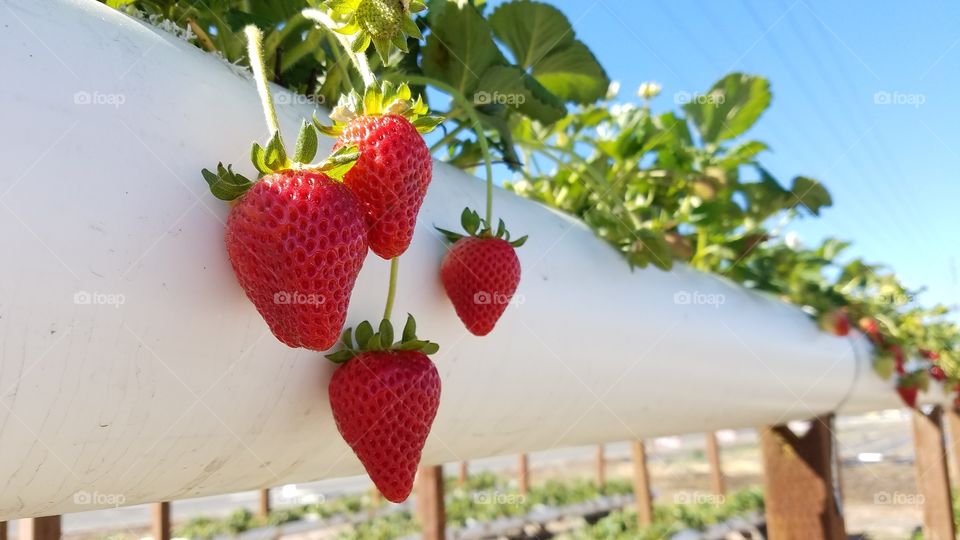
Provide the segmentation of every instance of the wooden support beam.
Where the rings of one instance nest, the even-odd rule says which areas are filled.
[[[18,540],[58,540],[61,536],[61,515],[23,519],[19,520],[18,527]]]
[[[416,481],[416,510],[421,527],[421,539],[426,540],[443,540],[445,536],[445,525],[444,486],[442,466],[432,466],[419,469]]]
[[[259,498],[258,502],[257,515],[264,518],[268,517],[272,509],[271,506],[270,489],[261,489],[259,492]]]
[[[606,482],[606,474],[605,448],[603,444],[596,446],[596,481],[598,487],[603,487]]]
[[[518,490],[520,494],[527,494],[529,490],[529,464],[528,455],[524,453],[519,455],[518,462]]]
[[[651,525],[653,521],[653,503],[647,464],[647,456],[644,443],[643,441],[634,441],[632,445],[633,477],[633,483],[636,505],[638,523],[640,527],[645,527]]]
[[[944,414],[951,442],[949,446],[949,450],[953,460],[953,470],[955,475],[952,483],[960,485],[960,411],[955,407],[949,407],[944,410]]]
[[[706,455],[709,463],[711,490],[713,494],[721,496],[725,495],[726,491],[725,481],[723,473],[719,446],[716,433],[712,432],[706,434]]]
[[[170,540],[172,536],[171,523],[170,502],[159,502],[151,504],[151,532],[153,540]]]
[[[760,446],[765,472],[764,478],[765,500],[768,534],[770,540],[846,540],[844,520],[842,514],[838,479],[834,476],[835,456],[833,432],[833,415],[826,415],[813,420],[809,431],[800,438],[784,425],[761,428],[760,433]]]
[[[0,540],[8,540],[8,522],[4,521],[0,523]]]
[[[462,460],[459,464],[459,468],[458,481],[460,487],[465,487],[467,483],[468,479],[468,462]]]
[[[943,410],[940,406],[935,406],[927,415],[918,409],[913,409],[913,427],[915,451],[915,460],[918,490],[922,501],[924,538],[928,540],[954,540],[955,530],[951,500],[951,494],[942,424]]]

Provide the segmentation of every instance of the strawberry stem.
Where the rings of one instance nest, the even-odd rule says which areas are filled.
[[[266,76],[262,45],[263,35],[259,28],[253,25],[247,25],[244,30],[247,40],[247,50],[251,66],[261,101],[267,125],[271,135],[275,133],[279,134],[279,127],[275,110]]]
[[[335,36],[353,65],[363,80],[365,87],[369,87],[375,84],[376,80],[363,51],[354,53],[350,37],[336,31],[336,24],[328,14],[318,9],[306,9],[301,12],[303,16],[318,23],[328,30]]]
[[[388,320],[390,319],[395,298],[397,285],[399,262],[399,257],[395,257],[391,259],[390,268],[390,273],[388,291],[383,319]]]

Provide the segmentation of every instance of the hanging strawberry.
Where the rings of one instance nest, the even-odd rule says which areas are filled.
[[[440,275],[445,290],[453,305],[458,316],[470,332],[478,336],[484,336],[491,331],[511,301],[520,281],[521,267],[515,249],[525,243],[527,236],[512,241],[503,221],[499,221],[496,231],[474,211],[466,207],[461,216],[461,223],[467,235],[438,228],[452,243],[441,264]]]
[[[343,181],[353,192],[362,205],[367,223],[370,248],[381,258],[390,259],[401,255],[408,247],[412,239],[417,217],[432,177],[432,158],[421,134],[430,131],[443,119],[426,115],[428,109],[420,98],[413,100],[407,84],[397,86],[385,81],[382,86],[370,85],[362,98],[356,92],[342,98],[330,115],[335,124],[327,127],[314,118],[317,128],[323,133],[336,138],[333,155],[328,161],[328,168],[335,169],[353,162],[352,166],[343,176]]]
[[[439,350],[438,344],[417,339],[415,319],[409,314],[401,338],[395,342],[393,327],[387,318],[381,321],[378,332],[374,333],[372,325],[366,321],[357,326],[356,333],[347,328],[343,336],[344,349],[327,357],[340,364],[329,383],[329,399],[338,430],[360,460],[371,479],[384,497],[393,502],[403,502],[411,491],[423,448],[439,406],[441,382],[436,368],[427,356]]]
[[[331,11],[331,17],[342,25],[334,29],[341,34],[355,35],[352,47],[353,51],[364,52],[372,42],[381,60],[385,65],[394,48],[407,52],[405,33],[419,40],[422,35],[416,23],[410,18],[412,14],[426,9],[425,4],[419,0],[332,0],[327,3]]]

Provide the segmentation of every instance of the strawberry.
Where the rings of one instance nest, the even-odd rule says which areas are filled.
[[[487,335],[492,330],[512,299],[520,281],[521,269],[515,250],[527,240],[526,235],[512,242],[502,219],[496,232],[476,213],[467,208],[461,214],[461,223],[468,235],[464,236],[447,230],[438,229],[453,243],[442,261],[440,272],[441,280],[458,316],[472,334],[479,336]]]
[[[406,53],[407,49],[405,33],[419,40],[422,35],[416,23],[410,18],[411,14],[427,9],[425,3],[420,0],[332,0],[329,4],[333,18],[345,24],[337,29],[339,33],[356,35],[353,45],[354,51],[365,51],[372,41],[383,63],[387,64],[390,53],[396,48]],[[309,10],[303,14],[310,17]]]
[[[263,175],[258,181],[252,182],[219,163],[216,173],[203,169],[203,175],[216,197],[235,202],[227,218],[225,238],[228,256],[238,281],[275,336],[286,345],[324,351],[335,344],[343,326],[352,289],[367,252],[366,229],[361,208],[348,188],[322,173],[297,167],[288,160],[277,132],[265,149],[254,143],[253,155],[254,164]],[[304,123],[295,158],[297,162],[309,161],[316,150],[316,135],[313,128]]]
[[[867,334],[870,339],[876,344],[883,344],[883,337],[880,332],[877,320],[872,318],[863,317],[858,322],[859,326],[863,332]]]
[[[939,353],[925,349],[919,349],[919,353],[921,356],[934,363],[936,363],[939,361],[940,357]]]
[[[343,175],[343,181],[354,193],[364,210],[367,223],[370,248],[381,258],[390,259],[401,255],[408,247],[412,239],[417,217],[431,180],[433,160],[421,134],[429,131],[441,120],[435,117],[420,116],[428,110],[421,100],[412,101],[409,89],[405,84],[396,89],[389,83],[383,83],[382,88],[368,88],[362,101],[356,94],[343,98],[331,114],[334,126],[323,126],[316,120],[317,127],[324,133],[335,137],[334,154],[326,168],[333,170],[348,162],[355,161],[351,169]]]
[[[887,353],[880,353],[874,358],[872,366],[875,372],[884,380],[889,379],[893,374],[895,367],[895,362],[893,356]]]
[[[821,314],[819,321],[820,327],[825,331],[831,333],[836,336],[848,336],[850,329],[850,321],[843,309],[838,309]]]
[[[915,387],[910,387],[898,386],[896,390],[905,404],[909,407],[914,408],[916,405],[918,394],[918,388],[914,386]]]
[[[894,359],[897,373],[903,374],[905,369],[905,356],[901,346],[897,344],[891,344],[887,346],[887,350],[891,353]]]
[[[946,374],[942,367],[938,366],[931,366],[929,369],[930,375],[933,379],[939,382],[944,382],[947,378]]]
[[[398,503],[406,499],[411,491],[423,448],[438,409],[441,391],[441,381],[436,368],[427,355],[438,351],[436,343],[418,340],[415,335],[415,320],[409,315],[401,340],[393,344],[393,330],[389,320],[383,320],[376,334],[369,322],[360,323],[354,335],[349,328],[342,337],[345,349],[327,357],[342,364],[335,372],[329,383],[329,400],[338,430],[359,459],[375,485],[388,500]],[[358,347],[354,347],[354,336]]]

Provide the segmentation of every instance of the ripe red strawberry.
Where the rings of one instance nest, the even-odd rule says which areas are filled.
[[[393,344],[393,331],[388,320],[382,321],[378,333],[374,334],[368,321],[359,325],[356,332],[357,342],[364,345],[354,350],[350,329],[343,335],[347,349],[327,357],[332,360],[345,363],[335,371],[329,385],[329,399],[338,430],[360,460],[372,480],[384,497],[393,502],[403,502],[411,491],[423,448],[439,406],[441,382],[437,369],[427,356],[438,349],[436,344],[416,339],[413,318],[409,316],[401,341]]]
[[[527,241],[525,236],[511,243],[502,220],[495,235],[491,229],[475,212],[465,209],[460,220],[469,236],[464,236],[441,229],[442,233],[454,242],[443,259],[440,270],[441,280],[458,316],[471,333],[478,336],[486,335],[492,330],[512,299],[520,281],[521,267],[515,249]]]
[[[360,207],[352,193],[347,187],[322,173],[295,168],[287,158],[277,133],[265,149],[255,144],[253,153],[255,166],[265,175],[254,183],[218,164],[217,174],[204,169],[203,173],[215,197],[236,201],[228,216],[225,238],[228,256],[239,283],[278,339],[289,346],[324,351],[335,344],[343,327],[352,289],[367,252],[366,228]],[[316,148],[316,133],[305,123],[296,150],[295,162],[310,161]],[[265,163],[264,156],[270,156],[270,163]]]
[[[831,333],[836,336],[848,336],[850,329],[850,322],[845,312],[841,309],[837,309],[822,314],[819,320],[819,324],[824,331]]]
[[[908,387],[898,386],[897,391],[904,403],[909,407],[913,408],[916,406],[918,394],[918,388],[914,386],[912,387]]]
[[[859,326],[875,344],[882,344],[884,340],[882,335],[880,332],[878,322],[872,318],[863,317],[858,322]]]
[[[932,351],[925,349],[920,349],[919,354],[923,357],[929,360],[934,363],[938,362],[940,358],[939,352]]]
[[[932,366],[929,371],[932,378],[939,382],[944,382],[947,378],[946,374],[942,367],[938,366]]]
[[[334,147],[335,153],[329,165],[332,169],[348,160],[355,160],[353,167],[343,175],[344,182],[354,193],[363,208],[368,226],[368,237],[371,250],[385,260],[400,256],[408,247],[412,239],[417,217],[432,177],[432,161],[429,150],[421,135],[434,127],[440,119],[419,116],[427,111],[421,100],[411,101],[409,89],[405,85],[395,89],[385,82],[383,88],[368,88],[360,112],[359,97],[342,101],[331,114],[336,123],[330,127],[317,124],[321,131],[337,138]]]

